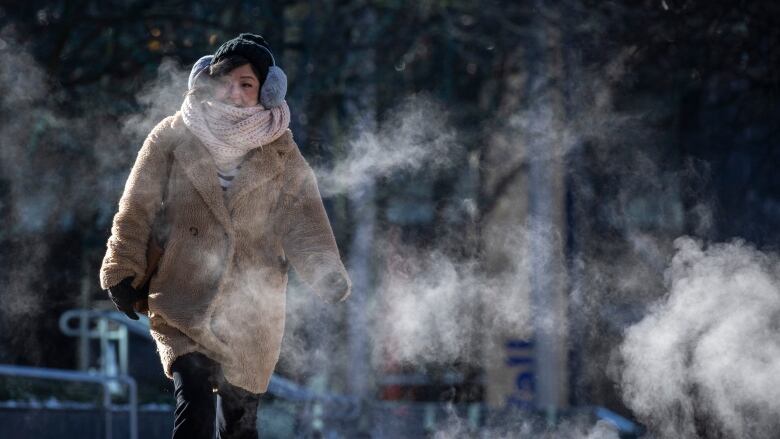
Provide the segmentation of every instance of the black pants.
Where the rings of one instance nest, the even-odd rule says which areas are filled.
[[[260,395],[252,393],[226,382],[222,376],[220,365],[201,353],[190,353],[177,358],[172,365],[176,401],[175,416],[172,439],[258,439],[256,424],[257,409]]]

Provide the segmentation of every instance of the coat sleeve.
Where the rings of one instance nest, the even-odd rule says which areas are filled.
[[[287,226],[283,232],[283,247],[287,257],[303,280],[322,298],[331,302],[344,301],[351,292],[351,281],[342,263],[337,246],[320,194],[313,171],[301,158],[303,164],[297,167],[297,190],[284,204],[285,219],[283,223]]]
[[[174,117],[170,116],[159,123],[149,134],[142,146],[126,182],[124,190],[119,202],[118,210],[113,219],[111,235],[107,243],[107,250],[103,260],[100,272],[100,280],[101,288],[106,289],[115,285],[125,278],[134,277],[133,286],[138,288],[145,274],[147,264],[146,254],[153,221],[160,208],[168,171],[168,148],[173,130],[171,126]]]

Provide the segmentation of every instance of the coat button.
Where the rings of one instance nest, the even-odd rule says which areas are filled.
[[[190,227],[189,230],[193,237],[198,235],[198,228],[196,227]]]

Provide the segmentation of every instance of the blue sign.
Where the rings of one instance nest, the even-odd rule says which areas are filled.
[[[506,366],[513,370],[514,378],[514,385],[511,393],[507,398],[507,406],[530,410],[535,407],[535,380],[533,350],[533,341],[517,340],[508,340],[505,344],[505,352]]]

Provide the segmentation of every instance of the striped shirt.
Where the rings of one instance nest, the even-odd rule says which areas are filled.
[[[221,188],[222,186],[223,193],[227,191],[230,186],[231,186],[241,167],[239,164],[236,168],[227,172],[217,171],[218,178]]]

